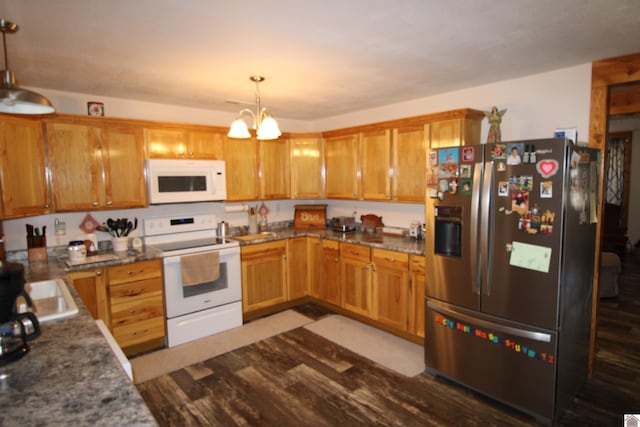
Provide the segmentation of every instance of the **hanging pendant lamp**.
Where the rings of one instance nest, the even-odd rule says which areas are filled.
[[[15,33],[18,29],[18,25],[3,19],[0,22],[0,31],[2,31],[2,35],[4,54],[4,62],[5,68],[2,72],[0,84],[0,113],[22,114],[29,115],[54,113],[55,109],[47,98],[35,92],[20,88],[17,86],[14,74],[9,70],[7,49],[6,44],[6,33]]]
[[[236,119],[232,123],[228,135],[231,138],[247,139],[251,137],[246,123],[243,118],[243,115],[248,114],[253,118],[253,127],[256,131],[257,139],[262,140],[268,140],[277,139],[281,134],[276,120],[271,116],[266,108],[261,108],[259,87],[259,83],[266,79],[261,76],[255,75],[248,78],[252,81],[256,83],[256,109],[255,113],[249,109],[244,109],[239,112]]]

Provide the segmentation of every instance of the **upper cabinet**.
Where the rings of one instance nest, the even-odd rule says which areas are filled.
[[[47,132],[48,150],[52,193],[56,211],[76,211],[106,209],[120,209],[146,206],[146,190],[144,178],[144,145],[141,127],[118,122],[56,118],[45,121]]]
[[[321,135],[317,134],[299,134],[291,136],[289,140],[290,158],[290,167],[291,199],[322,199],[325,197],[324,188],[324,160],[323,141]]]
[[[144,136],[150,158],[189,159],[212,159],[216,160],[223,159],[223,148],[225,136],[224,130],[215,128],[195,126],[173,126],[167,125],[163,126],[145,128],[144,132]]]
[[[325,136],[325,157],[326,179],[326,197],[337,199],[358,199],[360,194],[359,186],[360,182],[359,155],[359,133],[333,136]]]
[[[392,184],[391,197],[392,201],[415,202],[424,202],[426,183],[426,158],[430,128],[430,124],[399,127],[393,130],[392,159]]]
[[[260,199],[290,199],[290,168],[289,143],[287,139],[277,139],[273,140],[258,140],[259,156]]]
[[[361,181],[361,197],[366,200],[389,200],[391,197],[391,147],[392,143],[391,138],[391,131],[388,129],[375,129],[368,131],[362,132],[360,137]]]
[[[51,211],[49,196],[47,189],[45,153],[42,132],[41,119],[30,119],[16,118],[7,116],[0,119],[0,172],[1,204],[3,208],[0,212],[3,218],[10,218],[46,214]]]
[[[483,112],[472,110],[466,110],[469,112],[459,117],[434,121],[431,125],[430,148],[436,148],[466,145],[475,145],[480,143],[481,122],[484,116]]]
[[[234,201],[257,200],[259,196],[259,190],[257,146],[257,142],[254,138],[246,139],[234,139],[226,137],[224,141],[224,148],[226,167],[227,201]]]

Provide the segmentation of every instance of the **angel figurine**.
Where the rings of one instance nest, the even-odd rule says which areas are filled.
[[[490,112],[485,111],[484,114],[488,119],[490,126],[487,139],[487,143],[497,143],[501,142],[501,132],[500,127],[502,116],[506,113],[507,109],[498,110],[496,106],[493,106]]]

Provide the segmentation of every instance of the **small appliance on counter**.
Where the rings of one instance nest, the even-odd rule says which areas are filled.
[[[356,225],[355,218],[348,216],[340,216],[338,217],[333,217],[331,220],[331,229],[335,231],[344,232],[352,232],[356,230]]]
[[[16,306],[19,296],[25,299],[28,309],[32,307],[31,299],[24,288],[24,267],[20,263],[3,262],[0,266],[0,366],[16,361],[28,353],[29,347],[26,341],[38,337],[40,333],[39,323],[35,315],[31,312],[18,313]]]

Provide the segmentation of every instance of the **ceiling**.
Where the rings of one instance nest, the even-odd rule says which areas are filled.
[[[640,2],[636,0],[459,0],[444,2],[440,0],[273,0],[269,1],[175,0],[0,0],[0,18],[19,24],[18,33],[7,35],[9,66],[22,86],[233,112],[240,110],[239,103],[254,104],[255,85],[248,78],[256,73],[267,77],[260,87],[262,102],[276,118],[313,120],[586,63],[640,51]]]

